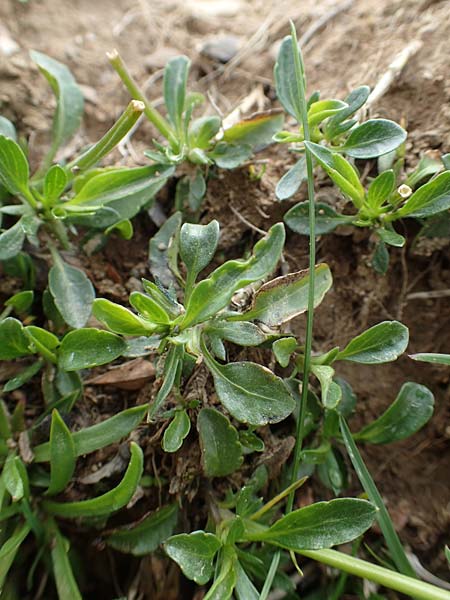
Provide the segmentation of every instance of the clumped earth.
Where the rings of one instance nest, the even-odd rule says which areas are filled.
[[[28,49],[37,49],[67,64],[84,90],[87,111],[81,133],[72,141],[68,156],[105,131],[127,102],[127,96],[104,54],[116,46],[152,101],[161,97],[162,68],[168,59],[182,52],[192,58],[191,87],[207,93],[212,104],[226,116],[244,100],[244,113],[275,106],[272,72],[278,41],[288,32],[287,15],[295,20],[300,37],[325,15],[335,10],[337,3],[322,1],[293,2],[174,0],[109,2],[80,0],[63,4],[54,0],[3,0],[0,7],[0,110],[30,142],[32,162],[48,139],[54,104],[48,86],[28,57]],[[422,43],[383,97],[370,108],[370,115],[394,119],[408,130],[406,164],[414,167],[424,150],[450,151],[450,82],[448,78],[450,22],[449,5],[445,0],[355,0],[311,35],[304,45],[309,91],[317,89],[342,99],[355,85],[375,85],[400,51],[414,41]],[[445,577],[442,548],[450,539],[450,373],[444,367],[413,363],[406,356],[395,363],[374,367],[345,365],[338,373],[349,380],[358,396],[359,412],[351,426],[361,425],[383,412],[405,381],[412,380],[428,386],[436,396],[435,414],[428,425],[411,438],[388,447],[371,445],[364,456],[381,491],[403,542],[428,570]],[[315,349],[320,351],[348,341],[360,331],[384,319],[399,319],[411,330],[409,352],[449,352],[450,310],[450,253],[448,239],[436,246],[416,243],[414,225],[409,225],[407,248],[391,250],[391,263],[387,276],[377,275],[369,265],[373,244],[369,232],[349,229],[319,239],[318,258],[330,265],[335,285],[315,314]],[[256,158],[267,168],[258,181],[250,179],[248,169],[226,172],[210,183],[201,221],[206,223],[215,217],[221,224],[220,251],[223,259],[241,256],[242,242],[252,240],[254,226],[267,231],[294,202],[277,204],[274,193],[276,182],[294,161],[288,151],[280,146],[267,149]],[[107,598],[121,595],[117,576],[147,598],[188,598],[194,591],[188,582],[180,584],[176,565],[154,555],[138,562],[103,548],[101,541],[83,537],[76,542],[92,571],[86,573],[88,597]],[[115,239],[100,252],[83,258],[83,267],[96,286],[97,295],[124,302],[147,270],[147,243],[157,230],[150,217],[142,213],[135,221],[135,237],[130,241]],[[93,372],[82,404],[77,406],[73,426],[89,424],[148,397],[154,378],[138,364],[132,375],[107,371],[109,386],[96,379],[105,369]],[[187,444],[176,457],[164,455],[160,449],[161,431],[155,429],[139,440],[148,462],[160,477],[170,477],[171,494],[184,493],[192,502],[190,530],[203,526],[204,509],[197,501],[198,446]],[[116,164],[147,164],[142,152],[155,134],[145,122],[130,142],[110,159]],[[285,250],[286,272],[307,268],[307,239],[290,232]],[[90,455],[76,475],[80,485],[73,489],[74,500],[83,496],[87,477],[108,462],[116,452]],[[265,462],[274,466],[286,461],[292,448],[292,438],[266,440]],[[324,177],[317,191],[318,198],[331,200],[336,194]],[[305,488],[304,502],[327,497],[325,489]],[[173,194],[169,186],[158,199],[169,210]],[[218,63],[216,45],[230,60]],[[1,292],[5,297],[15,292],[2,284]],[[307,199],[303,186],[294,201]],[[299,319],[294,325],[300,332],[305,324]],[[0,372],[1,380],[8,380],[11,372]],[[355,480],[351,492],[360,493]]]

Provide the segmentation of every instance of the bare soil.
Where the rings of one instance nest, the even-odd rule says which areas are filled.
[[[129,99],[104,55],[116,46],[152,100],[160,99],[162,67],[169,57],[183,52],[192,59],[191,86],[206,93],[216,108],[226,115],[253,91],[255,100],[246,111],[275,106],[272,73],[277,43],[288,31],[287,17],[295,19],[300,36],[337,5],[327,0],[284,1],[128,0],[71,0],[2,0],[0,7],[0,112],[15,122],[21,135],[28,138],[35,158],[49,138],[53,101],[48,87],[27,55],[32,47],[69,65],[86,96],[86,117],[80,134],[74,139],[67,153],[72,153],[107,129]],[[355,0],[311,37],[304,47],[309,89],[343,98],[352,87],[363,84],[374,86],[400,51],[416,39],[423,44],[385,94],[371,109],[369,114],[401,121],[409,132],[405,164],[413,166],[424,151],[450,152],[450,81],[448,77],[450,25],[450,5],[444,0]],[[427,569],[446,578],[443,547],[450,539],[450,370],[416,363],[406,357],[395,363],[377,367],[347,366],[340,369],[358,395],[358,413],[350,425],[355,428],[379,414],[391,402],[404,382],[410,380],[428,385],[435,395],[437,410],[425,429],[403,443],[365,449],[365,457],[389,508],[401,538]],[[391,252],[391,266],[386,277],[375,274],[369,263],[373,242],[367,232],[343,231],[319,240],[319,260],[330,264],[335,286],[317,313],[315,324],[315,350],[342,345],[361,330],[382,320],[398,318],[410,328],[410,352],[449,352],[450,298],[428,296],[429,291],[450,290],[450,255],[448,241],[419,254],[414,244]],[[225,173],[210,183],[202,220],[219,219],[222,230],[220,249],[224,256],[237,256],[247,242],[256,236],[250,224],[266,231],[294,202],[276,203],[274,192],[276,182],[293,161],[285,148],[271,148],[257,157],[269,163],[260,181],[251,180],[247,168]],[[179,580],[177,569],[162,558],[152,557],[140,562],[107,551],[91,537],[77,541],[78,549],[89,557],[92,572],[86,573],[86,598],[111,598],[131,583],[138,597],[170,600],[191,597],[191,588]],[[123,301],[146,272],[147,241],[157,230],[146,215],[137,217],[136,236],[131,242],[117,240],[82,263],[97,287],[97,294]],[[198,488],[198,457],[192,443],[173,459],[164,458],[158,450],[161,432],[154,430],[143,440],[148,464],[172,475],[171,493],[187,495],[195,511]],[[117,408],[142,400],[152,385],[150,378],[140,393],[90,386],[75,418],[89,421],[116,412]],[[200,50],[211,38],[236,36],[240,50],[225,66],[204,55]],[[142,153],[155,133],[144,123],[122,156],[118,152],[110,159],[116,163],[146,162]],[[290,232],[286,249],[286,268],[297,270],[307,267],[307,240]],[[291,446],[279,439],[271,450],[278,460],[287,460]],[[338,199],[324,178],[317,195],[328,200]],[[8,35],[17,43],[17,51],[6,57],[4,48]],[[202,527],[203,509],[201,504],[190,525]],[[413,242],[417,229],[408,223],[407,238]],[[149,498],[148,511],[158,505],[159,498]],[[112,457],[95,455],[100,465]],[[301,188],[294,201],[303,199],[306,191]],[[88,461],[79,476],[92,470]],[[304,325],[301,320],[294,326],[300,334]],[[349,491],[360,492],[356,480]],[[313,500],[316,489],[304,492]],[[169,208],[170,196],[160,199]],[[422,297],[409,297],[416,292],[423,292]],[[73,494],[83,494],[83,486]]]

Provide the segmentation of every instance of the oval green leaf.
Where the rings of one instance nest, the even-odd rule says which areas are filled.
[[[377,157],[388,153],[394,150],[404,142],[407,135],[405,130],[396,123],[392,121],[384,119],[371,119],[352,130],[344,145],[339,148],[339,150],[354,158],[361,159],[367,159]]]
[[[376,444],[385,444],[404,439],[414,434],[426,424],[433,414],[434,404],[434,397],[432,393],[427,387],[411,382],[407,382],[402,387],[395,401],[379,418],[365,427],[361,431],[354,435],[354,439]]]
[[[118,336],[109,332],[93,328],[83,328],[70,332],[64,336],[58,354],[58,363],[60,368],[66,371],[75,371],[90,368],[111,362],[123,354],[127,348],[126,342]]]
[[[353,339],[346,347],[343,351],[339,352],[336,360],[344,360],[368,364],[379,364],[389,362],[397,359],[406,349],[409,339],[409,335],[408,328],[399,322],[395,321],[386,321],[376,325]]]
[[[164,544],[164,548],[169,557],[179,565],[185,576],[200,585],[207,583],[212,576],[214,568],[213,565],[214,558],[221,545],[220,541],[215,535],[201,531],[197,531],[189,534],[181,534],[173,536]]]
[[[241,466],[243,459],[242,447],[239,441],[239,436],[237,430],[231,424],[228,418],[213,408],[205,408],[200,411],[197,421],[202,457],[203,468],[207,477],[219,477],[231,474]]]
[[[164,451],[171,453],[178,451],[182,445],[190,430],[191,424],[188,414],[184,409],[176,412],[174,417],[164,433],[162,444]]]

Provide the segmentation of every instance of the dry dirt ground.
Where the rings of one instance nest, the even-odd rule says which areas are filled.
[[[272,72],[278,42],[288,31],[288,18],[293,18],[302,37],[309,89],[343,98],[352,87],[362,84],[375,85],[395,57],[412,42],[418,41],[418,49],[384,96],[370,110],[371,116],[381,116],[402,122],[408,131],[406,163],[413,166],[424,151],[450,152],[450,3],[445,0],[357,0],[338,3],[324,0],[285,1],[203,0],[28,0],[0,0],[0,112],[16,123],[21,134],[29,139],[34,157],[48,137],[53,104],[49,89],[29,59],[27,51],[35,48],[67,64],[85,91],[86,115],[81,132],[73,141],[69,153],[93,139],[110,125],[129,99],[104,54],[117,47],[151,99],[160,102],[162,69],[168,58],[182,52],[192,59],[191,86],[207,94],[211,105],[225,116],[251,94],[247,112],[275,105]],[[449,369],[415,364],[406,357],[394,364],[377,367],[347,367],[342,372],[358,392],[359,406],[355,426],[376,415],[390,403],[404,381],[413,380],[429,386],[436,395],[436,413],[426,428],[406,442],[367,450],[366,456],[403,540],[429,570],[446,575],[441,549],[450,539],[450,380]],[[410,329],[410,351],[450,352],[450,297],[430,297],[429,291],[450,290],[450,259],[448,242],[420,250],[412,243],[404,250],[394,250],[388,276],[377,276],[368,264],[372,243],[367,233],[345,231],[319,240],[319,259],[329,262],[336,284],[316,317],[316,349],[344,343],[363,328],[385,319],[400,318]],[[270,161],[260,182],[250,181],[245,170],[230,173],[211,183],[203,219],[219,218],[223,230],[221,250],[234,254],[234,245],[251,231],[238,215],[265,230],[293,204],[277,205],[274,195],[275,183],[292,161],[285,149],[271,148],[261,157]],[[100,293],[120,298],[131,284],[133,260],[145,262],[146,241],[153,231],[144,219],[135,240],[108,249],[91,265]],[[146,162],[142,152],[154,134],[145,123],[124,152],[113,157],[115,163]],[[285,257],[292,271],[307,266],[306,239],[290,234]],[[208,44],[225,36],[237,52],[225,66],[207,54]],[[325,180],[318,191],[319,197],[335,197]],[[153,558],[152,569],[158,574],[159,563]],[[413,241],[416,230],[410,225],[409,238]],[[300,200],[305,193],[302,188],[295,199]],[[229,212],[230,202],[237,212]]]

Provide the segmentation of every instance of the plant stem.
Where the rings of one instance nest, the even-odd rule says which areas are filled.
[[[179,146],[174,133],[169,123],[152,105],[129,72],[123,60],[117,51],[117,49],[107,54],[109,61],[117,73],[132,97],[144,103],[145,107],[144,112],[148,119],[169,142],[173,146]]]
[[[259,600],[266,600],[269,594],[277,571],[281,556],[281,554],[278,550],[274,555],[272,559],[270,567],[262,590],[259,597]]]
[[[316,258],[315,235],[315,213],[313,167],[312,158],[309,150],[305,147],[305,152],[307,171],[307,180],[309,211],[309,272],[308,305],[303,372],[303,381],[300,404],[297,421],[296,438],[291,476],[292,484],[297,480],[302,448],[308,391],[312,345],[314,310],[315,262]],[[298,121],[303,126],[304,140],[311,141],[307,115],[307,107],[305,89],[305,77],[303,63],[298,45],[295,25],[291,22],[291,37],[293,49],[295,72],[295,76],[299,94],[302,100],[297,117]],[[292,491],[287,501],[287,513],[291,512],[294,504],[295,491]]]
[[[401,542],[395,530],[394,526],[380,494],[360,454],[346,421],[341,416],[340,422],[341,433],[350,459],[361,483],[370,500],[378,508],[377,520],[379,524],[392,558],[398,570],[405,575],[411,577],[416,577],[415,573],[408,560]]]
[[[299,554],[353,575],[369,580],[419,600],[450,600],[450,592],[429,584],[385,568],[334,550],[325,549],[317,551],[301,551]]]
[[[144,104],[137,100],[132,100],[117,121],[103,137],[98,142],[79,157],[70,162],[66,167],[66,171],[69,177],[73,177],[72,169],[85,170],[93,166],[97,163],[115,147],[131,129],[144,111]]]

